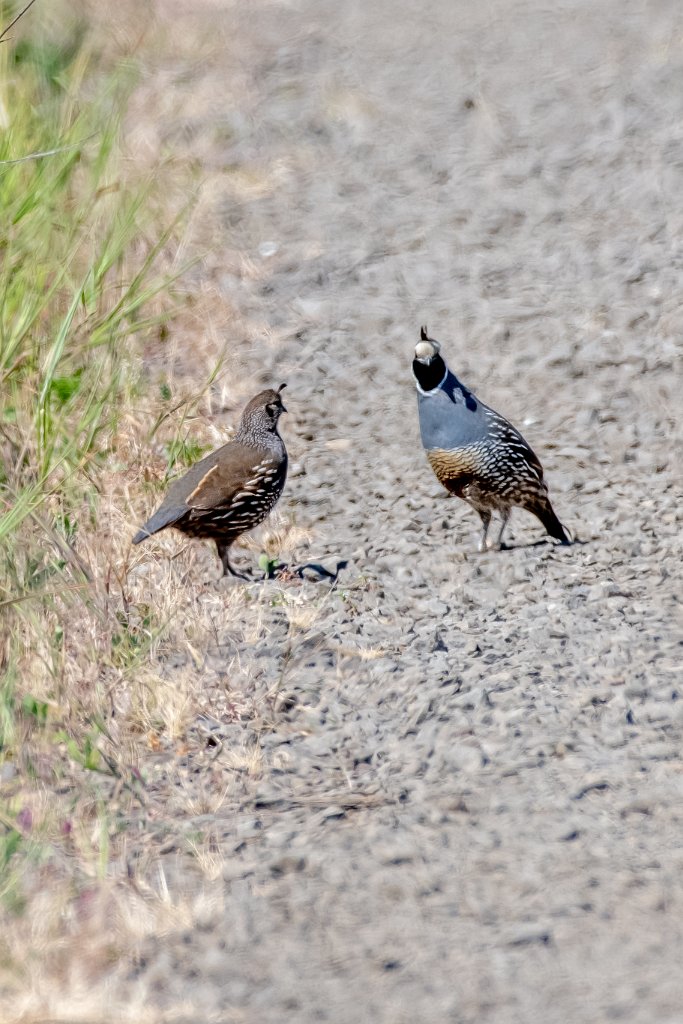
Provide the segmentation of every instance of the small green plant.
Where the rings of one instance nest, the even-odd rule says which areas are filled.
[[[17,916],[22,912],[25,903],[15,865],[27,844],[22,833],[16,828],[0,821],[0,906],[11,914]]]
[[[117,611],[116,618],[120,628],[112,634],[111,645],[112,663],[118,667],[125,670],[129,669],[137,663],[149,649],[151,643],[160,630],[154,631],[151,611],[147,608],[141,616],[137,616],[137,621],[133,622],[130,616],[123,611]]]
[[[271,558],[266,553],[262,553],[259,557],[258,562],[259,568],[263,569],[264,575],[267,579],[273,579],[280,564],[278,558]]]
[[[19,849],[23,840],[22,834],[15,828],[9,827],[0,832],[0,877],[4,874],[8,867],[12,858]]]
[[[47,702],[36,698],[29,694],[25,694],[22,704],[22,709],[24,713],[34,719],[35,723],[40,726],[44,726],[48,721],[49,706]]]
[[[171,474],[175,467],[179,464],[186,466],[190,466],[200,459],[208,450],[208,447],[202,445],[188,436],[181,438],[175,438],[166,445],[167,463],[167,479]]]
[[[55,741],[63,744],[69,757],[76,763],[88,771],[100,771],[102,767],[102,761],[101,754],[97,746],[99,731],[92,731],[77,739],[60,730],[54,737]]]

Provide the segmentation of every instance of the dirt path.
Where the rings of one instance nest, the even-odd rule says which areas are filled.
[[[116,997],[178,1021],[566,1024],[570,1021],[678,1024],[683,1002],[683,680],[681,445],[683,209],[683,11],[675,4],[608,0],[375,3],[302,1],[175,6],[187,57],[166,67],[169,106],[157,123],[179,159],[198,159],[207,176],[195,232],[213,247],[196,281],[238,310],[235,395],[287,380],[290,415],[283,427],[296,465],[281,510],[312,538],[306,557],[329,564],[349,559],[340,587],[280,585],[233,623],[217,602],[217,640],[201,668],[211,714],[196,726],[214,735],[211,764],[189,760],[185,770],[223,800],[186,824],[210,834],[215,869],[189,919],[148,940]],[[483,398],[518,424],[544,461],[558,514],[585,543],[565,550],[541,543],[537,524],[520,513],[513,520],[510,552],[476,555],[476,516],[440,495],[420,450],[410,360],[421,322],[442,342],[451,366]],[[171,894],[189,891],[187,862],[169,851],[165,877]],[[251,718],[226,711],[241,701],[258,710]]]

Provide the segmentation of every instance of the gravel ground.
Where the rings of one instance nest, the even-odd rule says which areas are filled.
[[[119,993],[175,1020],[494,1024],[678,1023],[683,1020],[683,848],[682,379],[683,9],[675,3],[428,0],[422,4],[303,1],[173,6],[174,16],[205,56],[161,68],[175,107],[158,121],[178,158],[198,160],[211,186],[196,223],[212,252],[196,280],[236,308],[242,321],[234,365],[243,394],[286,380],[289,412],[282,425],[295,464],[280,509],[312,538],[306,557],[329,566],[348,559],[337,584],[278,582],[233,622],[225,615],[202,668],[210,712],[195,727],[214,746],[158,771],[185,773],[216,793],[237,776],[220,808],[186,823],[209,833],[218,869],[210,891],[172,848],[165,857],[168,886],[204,892],[192,924],[147,940]],[[545,465],[555,509],[580,542],[566,550],[546,542],[537,521],[514,513],[506,551],[476,554],[479,519],[465,505],[442,495],[421,451],[410,363],[422,322],[441,343],[450,366],[479,396],[519,426]],[[208,599],[229,600],[231,584],[202,581]],[[235,770],[240,758],[258,760],[259,772]],[[207,579],[217,568],[207,550]]]

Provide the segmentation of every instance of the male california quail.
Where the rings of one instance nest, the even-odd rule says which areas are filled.
[[[441,355],[439,343],[429,338],[423,326],[413,362],[413,371],[416,381],[419,418],[422,442],[431,466],[439,480],[450,493],[463,499],[479,513],[484,527],[478,550],[486,550],[488,529],[493,511],[500,513],[502,522],[498,538],[499,548],[513,506],[521,506],[539,519],[550,536],[567,545],[572,543],[550,504],[540,461],[519,432],[503,417],[477,399],[448,368]]]
[[[278,390],[265,390],[251,399],[244,410],[234,439],[198,462],[182,477],[173,483],[164,502],[133,538],[133,543],[137,544],[170,525],[191,537],[214,539],[223,567],[223,575],[229,573],[243,579],[248,578],[231,567],[228,550],[237,538],[263,521],[279,499],[285,483],[287,468],[287,451],[277,428],[279,417],[286,410],[279,395],[286,385],[282,384]]]

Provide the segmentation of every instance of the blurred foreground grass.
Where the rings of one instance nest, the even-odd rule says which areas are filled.
[[[217,383],[219,369],[238,360],[227,342],[240,318],[205,275],[187,273],[201,242],[192,237],[193,217],[202,200],[201,169],[156,136],[157,113],[167,82],[144,72],[159,54],[158,18],[141,27],[139,5],[109,11],[93,8],[103,22],[85,27],[65,2],[32,7],[36,22],[0,45],[0,537],[0,1020],[77,1019],[102,1019],[113,971],[127,972],[144,937],[195,920],[197,885],[220,886],[223,867],[206,820],[228,799],[241,800],[249,780],[261,774],[261,751],[249,731],[226,754],[220,771],[202,730],[205,719],[258,718],[263,711],[240,688],[239,648],[259,633],[262,606],[285,600],[271,588],[216,587],[215,554],[168,536],[131,550],[132,531],[156,502],[176,464],[186,465],[226,438],[206,413],[234,412],[245,396],[236,375]],[[270,553],[305,542],[304,531],[287,525],[258,540]],[[175,850],[184,854],[182,873],[171,885],[163,860]],[[291,612],[307,630],[314,620],[295,600]],[[146,32],[139,73],[128,55]],[[0,29],[16,13],[0,5]],[[135,142],[156,139],[141,156]],[[205,664],[217,661],[210,687]],[[134,1006],[126,1020],[142,1020]],[[116,23],[116,44],[107,17]]]
[[[142,662],[164,622],[126,593],[125,547],[119,521],[131,483],[139,484],[142,473],[136,447],[136,409],[144,394],[140,340],[162,329],[171,308],[168,252],[175,228],[150,223],[154,184],[127,178],[121,150],[121,122],[135,73],[130,66],[95,73],[84,27],[75,22],[58,44],[25,36],[0,48],[0,404],[0,910],[20,911],[26,895],[25,865],[50,860],[56,843],[78,843],[74,828],[84,792],[71,784],[74,771],[121,777],[107,720],[112,682]],[[103,819],[96,791],[86,824]],[[106,846],[97,839],[95,861],[106,862]],[[119,480],[113,501],[111,479]],[[106,837],[106,825],[95,830]]]

